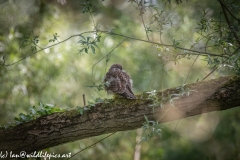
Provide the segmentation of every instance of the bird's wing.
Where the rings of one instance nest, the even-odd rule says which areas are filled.
[[[136,99],[136,98],[133,93],[132,90],[132,81],[129,75],[124,71],[122,73],[125,77],[126,88],[125,92],[126,94],[124,95],[127,95],[127,98],[132,99]]]
[[[132,85],[132,81],[129,75],[123,70],[122,73],[124,75],[125,79],[126,83],[125,81],[127,87],[129,87],[131,91]]]

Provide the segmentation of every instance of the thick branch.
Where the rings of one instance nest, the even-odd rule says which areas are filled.
[[[67,111],[63,113],[56,113],[42,117],[30,122],[24,123],[8,129],[0,130],[0,151],[12,151],[18,153],[23,150],[29,152],[37,151],[46,148],[52,147],[61,144],[90,137],[118,131],[132,130],[141,127],[145,120],[143,115],[146,115],[149,120],[157,120],[161,123],[209,112],[223,110],[239,106],[240,104],[240,78],[234,77],[226,77],[217,79],[186,85],[184,91],[185,93],[190,92],[190,96],[185,94],[177,99],[176,96],[181,94],[183,90],[178,88],[168,89],[162,92],[158,92],[156,96],[160,100],[167,97],[171,97],[171,104],[169,98],[164,105],[164,107],[156,106],[154,110],[149,105],[154,102],[148,99],[147,99],[149,95],[145,93],[141,95],[138,95],[138,100],[115,99],[117,100],[107,103],[100,103],[93,107],[88,111],[81,115],[75,110]]]

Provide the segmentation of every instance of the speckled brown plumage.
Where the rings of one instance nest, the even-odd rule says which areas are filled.
[[[132,81],[129,75],[123,70],[122,71],[122,66],[119,64],[113,64],[110,68],[108,72],[107,72],[104,80],[105,86],[105,90],[109,93],[117,94],[124,97],[128,99],[136,99],[132,91]]]

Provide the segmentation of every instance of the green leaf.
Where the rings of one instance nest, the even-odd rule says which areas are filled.
[[[82,48],[80,51],[79,49],[79,53],[83,52],[85,49],[86,48]]]
[[[82,116],[84,112],[84,111],[82,107],[78,106],[77,109]]]
[[[37,114],[40,116],[42,116],[46,114],[44,112],[39,110],[38,112],[37,110]]]
[[[87,37],[87,38],[86,42],[89,43],[89,41],[91,38],[92,37]]]
[[[90,102],[88,101],[89,106],[94,107],[95,107],[95,103],[94,102]]]
[[[17,121],[21,121],[19,118],[15,117],[14,120]]]
[[[32,112],[29,114],[35,115],[37,113],[36,110],[35,106],[31,107],[28,109]]]
[[[80,34],[78,35],[85,40],[86,40],[85,37]]]
[[[25,121],[26,119],[26,115],[22,113],[20,113],[19,116],[21,121]]]
[[[146,115],[144,115],[144,119],[145,118],[147,124],[149,124],[149,121]]]
[[[91,45],[91,49],[94,54],[95,52],[95,47],[94,49],[93,45]]]
[[[98,98],[96,98],[95,101],[97,103],[103,103],[104,101],[104,99]]]
[[[97,43],[92,43],[92,45],[96,46],[99,50],[100,48],[95,44]]]
[[[88,53],[88,49],[86,48],[84,48],[85,53]]]

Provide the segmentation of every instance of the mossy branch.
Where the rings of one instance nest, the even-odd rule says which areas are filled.
[[[145,116],[150,120],[154,120],[162,123],[197,115],[204,113],[228,109],[235,107],[240,106],[240,78],[234,77],[224,77],[208,81],[200,82],[166,90],[161,92],[153,92],[157,94],[145,93],[137,95],[138,99],[136,100],[117,99],[113,100],[105,100],[105,103],[98,103],[93,107],[92,107],[81,115],[77,110],[72,110],[59,113],[54,113],[50,115],[44,116],[32,121],[20,124],[14,127],[5,129],[0,129],[0,151],[11,151],[14,153],[18,153],[22,150],[28,152],[38,151],[47,148],[61,144],[86,138],[119,131],[131,130],[142,127],[142,126],[145,121]]]

